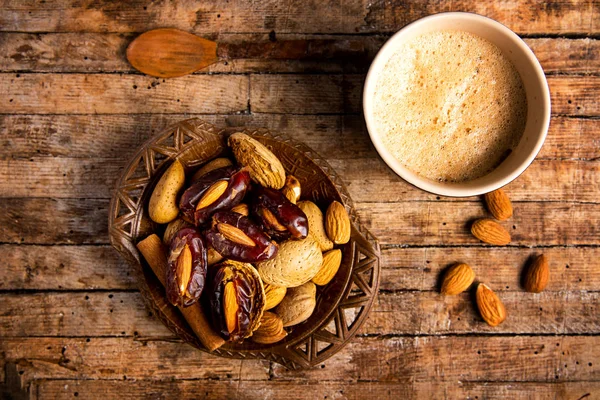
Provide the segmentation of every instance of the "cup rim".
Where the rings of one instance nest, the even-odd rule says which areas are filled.
[[[551,106],[549,90],[545,74],[538,60],[531,49],[527,45],[517,34],[496,20],[478,14],[466,12],[445,12],[427,16],[417,20],[405,26],[389,38],[376,55],[367,73],[364,85],[362,98],[364,119],[371,141],[382,159],[398,176],[415,187],[434,194],[452,197],[465,197],[478,195],[490,192],[506,185],[522,174],[533,161],[539,152],[546,138],[550,122]],[[401,164],[383,144],[380,136],[376,133],[372,111],[372,87],[376,84],[378,76],[374,71],[381,63],[388,62],[390,49],[394,49],[401,37],[410,31],[422,25],[434,23],[442,19],[452,19],[452,18],[464,21],[473,21],[484,22],[491,25],[499,32],[513,41],[527,58],[538,81],[541,85],[541,97],[539,101],[543,106],[541,127],[538,135],[534,138],[535,144],[527,157],[507,174],[491,182],[465,186],[436,182],[425,178],[419,177]]]

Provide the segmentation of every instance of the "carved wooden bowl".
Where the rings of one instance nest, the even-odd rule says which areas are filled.
[[[261,345],[248,340],[241,344],[226,344],[212,353],[225,357],[265,359],[277,362],[291,369],[299,369],[315,366],[335,354],[350,340],[365,321],[378,291],[380,272],[380,251],[378,242],[360,223],[348,192],[338,176],[326,161],[304,144],[264,129],[235,129],[253,137],[271,149],[280,159],[287,172],[297,177],[302,184],[302,199],[311,199],[324,211],[330,201],[337,200],[345,205],[353,225],[350,243],[342,246],[342,264],[334,279],[325,287],[318,287],[316,308],[312,316],[304,323],[294,326],[285,339],[273,345]],[[164,288],[139,253],[135,244],[153,232],[161,235],[164,228],[153,223],[147,214],[147,205],[153,189],[162,174],[174,159],[179,159],[188,172],[215,157],[228,154],[225,140],[232,130],[218,128],[199,119],[188,119],[170,127],[147,141],[137,152],[120,177],[111,201],[109,219],[109,234],[112,245],[134,268],[139,278],[139,288],[149,308],[167,327],[186,342],[203,351],[207,351],[188,325],[178,309],[167,302]]]

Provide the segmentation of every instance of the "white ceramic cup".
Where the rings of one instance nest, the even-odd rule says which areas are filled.
[[[539,152],[547,134],[550,118],[550,95],[544,72],[533,52],[514,32],[498,22],[477,14],[458,12],[451,12],[432,15],[418,20],[406,26],[389,39],[377,54],[367,74],[363,94],[363,110],[369,135],[376,149],[386,164],[402,178],[416,187],[435,194],[458,197],[473,196],[489,192],[504,186],[519,176],[531,163]],[[470,181],[458,183],[438,182],[420,176],[404,167],[390,152],[384,145],[381,136],[377,131],[374,114],[374,93],[377,81],[388,61],[401,44],[425,33],[445,30],[454,30],[465,31],[479,36],[495,44],[513,64],[520,75],[524,85],[527,99],[527,120],[522,138],[516,149],[494,170],[485,176]]]

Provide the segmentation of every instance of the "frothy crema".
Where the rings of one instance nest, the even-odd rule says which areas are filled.
[[[441,31],[424,34],[403,44],[388,61],[376,83],[373,105],[376,129],[381,136],[384,144],[396,159],[410,170],[423,177],[438,181],[461,182],[475,179],[487,174],[497,167],[518,144],[523,134],[527,115],[527,100],[520,76],[512,64],[494,44],[478,36],[462,31]]]

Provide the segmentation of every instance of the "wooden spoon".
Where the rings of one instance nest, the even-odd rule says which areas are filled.
[[[334,40],[297,40],[279,41],[273,40],[268,42],[254,43],[245,42],[233,44],[219,44],[215,42],[178,29],[167,28],[151,30],[142,34],[132,41],[129,45],[126,52],[127,59],[134,68],[145,74],[162,78],[168,78],[186,75],[207,67],[221,60],[241,58],[278,59],[347,59],[355,63],[369,62],[370,56],[365,46],[365,41],[359,41],[354,39]]]

